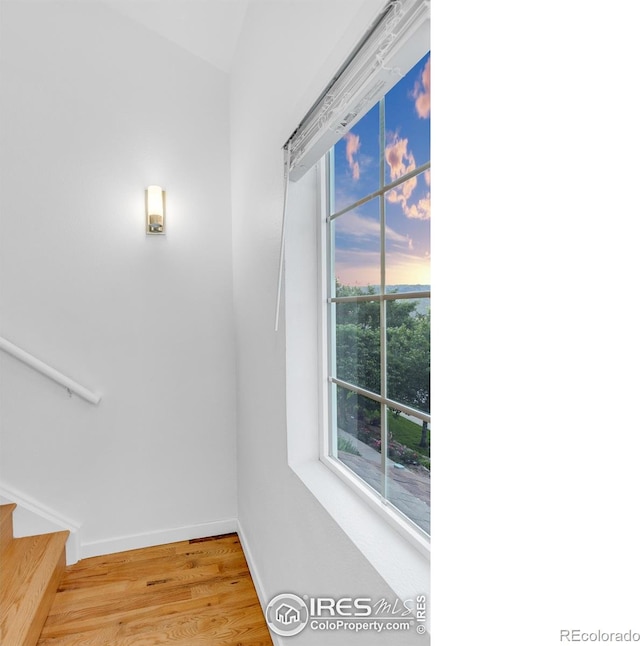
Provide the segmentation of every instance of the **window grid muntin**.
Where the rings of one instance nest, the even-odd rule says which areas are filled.
[[[393,501],[383,495],[366,481],[356,472],[338,458],[337,451],[337,432],[336,415],[330,415],[330,423],[333,430],[333,437],[328,438],[334,447],[328,455],[330,459],[330,464],[344,478],[351,482],[356,479],[360,487],[365,487],[367,491],[382,503],[397,519],[401,519],[421,534],[429,534],[426,530],[394,504]],[[337,404],[337,387],[348,389],[366,397],[379,401],[380,397],[374,393],[355,387],[339,380],[329,379],[332,386],[329,391],[334,412]],[[430,425],[430,415],[403,405],[397,405],[404,412],[417,416],[429,418],[428,422]],[[386,407],[381,406],[381,413],[387,415]],[[386,472],[381,472],[385,478],[386,480]]]
[[[414,416],[431,424],[431,415],[407,405],[388,398],[382,398],[382,396],[373,392],[337,378],[330,375],[329,382],[351,391],[357,394],[365,396],[378,402],[386,405],[387,407],[397,409],[407,414]]]
[[[386,193],[395,188],[404,182],[414,177],[427,170],[430,170],[431,162],[429,161],[424,164],[408,172],[404,175],[385,185],[368,195],[360,199],[346,207],[332,214],[333,206],[333,201],[330,201],[329,215],[327,220],[333,220],[367,202],[376,197]],[[331,167],[328,172],[333,173],[333,167]],[[332,148],[330,157],[333,157]]]
[[[431,290],[425,290],[398,294],[386,294],[386,194],[404,182],[431,168],[430,160],[389,183],[385,184],[385,172],[384,143],[385,131],[384,98],[379,102],[380,120],[379,134],[380,140],[380,176],[379,180],[380,188],[333,214],[334,204],[334,146],[327,155],[328,187],[327,201],[329,214],[326,218],[329,234],[327,273],[330,295],[327,299],[329,313],[328,318],[331,341],[328,348],[328,365],[331,369],[327,380],[331,383],[329,408],[331,435],[329,439],[331,450],[330,456],[347,469],[365,485],[382,498],[383,502],[393,508],[395,512],[417,527],[422,532],[426,531],[393,504],[388,495],[387,481],[388,457],[388,408],[394,408],[431,424],[431,415],[391,399],[387,395],[387,358],[386,354],[387,334],[386,305],[387,301],[416,298],[431,298]],[[380,294],[373,296],[368,295],[341,297],[336,296],[335,287],[335,220],[376,197],[380,200]],[[381,359],[380,381],[381,395],[377,394],[345,381],[336,378],[336,326],[335,303],[354,302],[380,302],[380,341]],[[337,454],[337,387],[341,387],[379,402],[381,407],[381,451],[382,495],[374,489],[355,472],[339,460]]]
[[[381,455],[382,487],[384,500],[389,500],[387,469],[388,471],[388,423],[387,406],[384,402],[387,398],[387,338],[386,303],[385,299],[380,299],[380,385],[383,402],[381,406]],[[380,294],[386,293],[386,207],[385,192],[378,196],[380,207]],[[383,96],[379,104],[379,148],[380,152],[379,169],[379,186],[385,186],[385,158],[384,154],[385,134],[385,101]]]

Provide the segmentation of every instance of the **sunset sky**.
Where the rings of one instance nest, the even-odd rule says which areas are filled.
[[[430,284],[430,169],[386,193],[386,285]],[[394,86],[385,98],[384,155],[384,183],[388,183],[430,160],[430,52]],[[377,104],[334,147],[334,213],[380,188],[380,109]],[[380,198],[376,198],[335,219],[335,276],[344,284],[364,286],[380,284]]]

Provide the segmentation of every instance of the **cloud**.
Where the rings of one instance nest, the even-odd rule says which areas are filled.
[[[405,182],[397,188],[401,190],[404,200],[409,200],[413,192],[416,187],[418,182],[417,177],[413,177]]]
[[[380,284],[380,221],[374,217],[368,217],[353,210],[336,219],[334,266],[335,275],[341,283],[349,285]],[[386,262],[387,280],[388,284],[399,284],[428,283],[430,272],[430,254],[424,254],[424,240],[420,239],[416,241],[409,235],[398,231],[387,225],[385,231],[387,264]]]
[[[360,164],[355,158],[356,153],[360,150],[360,137],[350,132],[345,135],[344,139],[346,140],[346,157],[351,170],[353,179],[357,181],[360,177]]]
[[[380,225],[378,220],[361,215],[356,211],[351,211],[339,217],[336,221],[336,237],[348,236],[362,240],[364,239],[376,241],[380,241]]]
[[[392,229],[387,225],[385,229],[385,240],[389,243],[393,243],[397,247],[407,247],[411,250],[413,242],[410,237],[407,235],[399,233]]]
[[[350,251],[355,251],[371,244],[378,254],[380,235],[380,224],[378,220],[360,215],[356,210],[340,216],[336,222],[336,246],[344,248],[349,247]],[[397,248],[411,248],[413,243],[410,237],[396,231],[387,225],[385,229],[385,238],[387,242],[392,244]],[[357,242],[358,247],[349,246],[344,238],[351,237],[353,242]]]
[[[355,210],[340,216],[337,221],[336,232],[336,253],[358,254],[367,253],[372,253],[380,259],[380,221],[361,215]],[[385,239],[389,249],[413,250],[413,240],[409,235],[395,231],[388,224],[385,228]]]
[[[426,119],[430,116],[430,58],[426,63],[421,75],[420,80],[416,82],[412,95],[415,100],[415,108],[419,118]]]
[[[428,220],[431,216],[431,210],[430,193],[425,197],[417,201],[418,202],[411,205],[403,204],[403,210],[406,216],[411,219]]]
[[[390,141],[385,148],[385,158],[390,170],[391,179],[394,180],[416,168],[414,155],[408,149],[408,138],[400,139],[397,133],[393,133],[390,137]]]
[[[430,169],[426,169],[423,175],[428,187],[427,195],[412,204],[409,202],[418,184],[417,176],[406,181],[386,194],[387,201],[396,204],[400,204],[404,213],[407,218],[425,220],[430,219]],[[385,159],[389,167],[392,181],[417,168],[415,159],[409,148],[408,138],[400,139],[397,133],[393,133],[385,149]]]

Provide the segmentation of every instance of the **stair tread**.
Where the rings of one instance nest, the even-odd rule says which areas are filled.
[[[1,553],[0,600],[0,633],[4,643],[20,645],[29,643],[38,623],[36,641],[47,614],[64,567],[65,546],[69,531],[61,531],[52,533],[13,539],[9,547]]]
[[[9,547],[13,539],[13,511],[16,507],[16,503],[9,503],[7,504],[0,505],[0,550],[3,551]]]
[[[15,508],[17,507],[16,503],[6,503],[0,505],[0,522],[4,521],[6,517],[10,516]]]

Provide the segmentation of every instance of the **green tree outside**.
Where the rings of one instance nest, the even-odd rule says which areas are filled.
[[[425,412],[430,412],[430,313],[420,314],[416,311],[417,303],[414,299],[386,301],[387,333],[387,393],[390,398]],[[363,288],[342,285],[337,281],[336,296],[370,296],[372,300],[336,304],[336,369],[338,378],[374,392],[380,393],[380,302],[376,299],[377,293],[373,287]],[[377,403],[338,387],[338,420],[345,428],[349,418],[363,417],[369,424],[379,422],[380,411]],[[424,448],[428,447],[429,431],[427,422],[423,422],[419,446]]]

